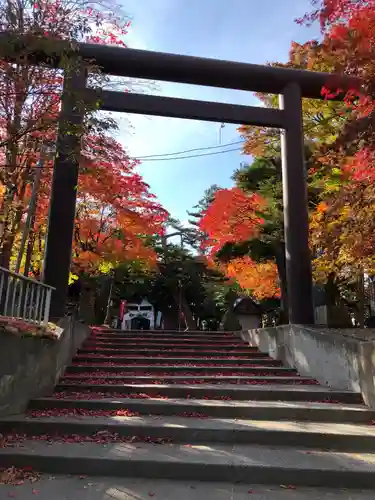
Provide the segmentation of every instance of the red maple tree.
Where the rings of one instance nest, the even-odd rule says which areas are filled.
[[[375,114],[375,0],[312,0],[314,10],[303,17],[299,22],[308,24],[319,20],[324,37],[322,44],[327,52],[331,53],[335,71],[360,78],[362,82],[362,89],[354,88],[348,91],[345,100],[352,111],[350,119],[334,145],[336,151],[345,151],[350,153],[349,165],[355,177],[363,180],[367,177],[369,181],[374,178],[375,162],[375,131],[373,125]],[[334,96],[337,89],[322,88],[322,93],[328,99]],[[358,150],[353,155],[353,149]]]
[[[298,21],[309,24],[316,21],[320,23],[323,37],[320,47],[329,58],[333,70],[351,76],[359,77],[362,83],[360,91],[356,88],[351,89],[346,96],[347,111],[344,126],[336,130],[334,141],[321,148],[317,158],[322,167],[312,175],[318,177],[322,191],[320,195],[322,202],[312,214],[311,221],[311,240],[313,248],[316,252],[315,267],[318,278],[334,273],[346,278],[348,274],[353,277],[364,272],[373,273],[374,268],[373,249],[375,234],[372,212],[375,202],[375,192],[372,184],[375,179],[375,130],[373,126],[375,118],[375,0],[321,0],[311,2],[315,9]],[[337,89],[323,88],[322,93],[328,100],[334,96]]]
[[[215,193],[213,201],[203,213],[199,223],[200,230],[208,236],[204,243],[205,250],[209,249],[210,255],[213,255],[227,243],[245,241],[259,234],[263,220],[260,214],[261,207],[264,207],[264,201],[257,193],[247,194],[240,189],[236,187],[229,189],[220,189]]]
[[[254,261],[248,256],[240,257],[232,259],[228,262],[220,262],[216,257],[218,252],[228,243],[238,243],[245,242],[260,235],[264,221],[260,211],[265,208],[266,202],[256,193],[247,194],[239,188],[235,187],[230,189],[222,189],[217,191],[212,202],[202,214],[199,224],[200,230],[207,236],[203,244],[204,250],[208,251],[208,262],[240,285],[241,288],[249,293],[255,298],[259,300],[270,297],[278,297],[280,293],[277,276],[277,265],[271,261],[259,263]]]

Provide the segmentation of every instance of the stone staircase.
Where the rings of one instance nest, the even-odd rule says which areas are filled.
[[[233,334],[218,332],[128,332],[94,329],[50,396],[31,400],[27,414],[0,419],[0,431],[3,436],[0,452],[0,467],[29,467],[48,474],[77,474],[75,478],[64,479],[62,485],[86,476],[105,476],[102,485],[121,477],[124,496],[112,496],[117,500],[146,498],[158,494],[160,498],[190,499],[203,497],[219,499],[242,498],[277,499],[291,498],[368,499],[375,497],[375,413],[364,406],[359,394],[323,387],[247,345]],[[76,497],[77,483],[69,496],[59,490],[52,493],[48,482],[46,495],[58,499]],[[93,494],[90,500],[101,500],[108,497]],[[175,496],[165,495],[172,488]],[[358,490],[374,488],[374,492]]]

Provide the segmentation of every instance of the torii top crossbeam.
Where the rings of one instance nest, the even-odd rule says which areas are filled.
[[[126,48],[116,46],[82,43],[75,43],[71,51],[72,55],[79,56],[86,60],[94,61],[104,73],[111,75],[199,85],[276,94],[281,94],[286,85],[292,82],[299,85],[302,97],[322,99],[321,91],[323,86],[346,91],[354,88],[358,89],[360,85],[359,80],[342,75],[300,70],[205,58]],[[69,52],[67,42],[58,40],[49,42],[55,45],[52,50],[49,45],[47,57],[42,50],[34,52],[33,61],[38,62],[45,61],[48,56],[48,63],[58,65],[58,54]],[[19,46],[20,50],[30,47],[29,37],[22,38],[3,32],[0,36],[0,58],[7,58],[6,49],[7,43]],[[47,39],[41,39],[41,43],[46,43]]]
[[[280,94],[288,83],[293,82],[298,84],[301,89],[302,97],[315,98],[322,98],[321,90],[323,86],[331,86],[347,90],[359,84],[356,80],[340,76],[325,73],[268,66],[205,58],[117,47],[81,43],[78,51],[82,58],[95,60],[105,73],[113,75],[208,86],[276,94]]]

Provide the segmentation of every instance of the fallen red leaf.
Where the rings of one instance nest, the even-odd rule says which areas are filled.
[[[18,469],[15,467],[10,467],[5,469],[0,467],[0,484],[11,484],[16,486],[21,485],[28,481],[32,483],[36,482],[40,477],[40,473],[33,471],[26,471],[23,469]],[[9,443],[8,435],[4,435],[4,447],[7,447],[19,439],[19,434],[13,434],[11,442]]]
[[[94,410],[78,408],[51,408],[53,409],[39,410],[32,410],[27,413],[27,416],[33,418],[54,417],[58,416],[95,417],[106,417],[117,416],[128,417],[139,416],[139,413],[127,409],[111,410]]]
[[[159,394],[150,395],[143,393],[130,393],[110,392],[106,392],[86,391],[84,390],[79,392],[75,391],[61,391],[53,393],[53,398],[60,399],[75,399],[79,400],[83,399],[91,400],[107,398],[108,399],[114,398],[123,399],[161,399],[166,400],[170,398]]]
[[[154,492],[150,492],[147,494],[151,497],[155,496],[155,493]]]
[[[105,430],[89,435],[81,435],[51,434],[33,435],[10,433],[4,436],[6,443],[6,447],[10,447],[23,442],[29,439],[37,441],[52,443],[92,443],[105,444],[118,442],[123,443],[146,442],[154,444],[161,444],[170,443],[173,441],[168,438],[158,438],[135,436],[122,436],[116,433]],[[12,475],[12,480],[0,481],[4,484],[8,484],[13,482],[15,478]],[[34,482],[33,477],[26,477],[32,482]],[[36,472],[32,474],[36,476]]]

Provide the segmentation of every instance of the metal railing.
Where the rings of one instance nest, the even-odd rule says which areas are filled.
[[[0,266],[0,316],[6,316],[21,319],[41,325],[47,325],[49,319],[51,295],[54,288],[41,282],[32,279],[4,268]]]

